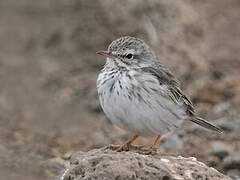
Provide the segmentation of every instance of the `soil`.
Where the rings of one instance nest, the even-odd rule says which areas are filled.
[[[120,144],[132,135],[111,124],[104,115],[100,107],[96,90],[96,81],[98,73],[105,62],[104,58],[97,56],[96,51],[106,49],[111,41],[123,35],[131,35],[144,39],[156,52],[160,61],[171,69],[181,82],[183,90],[192,100],[197,110],[198,114],[223,128],[226,132],[220,135],[210,132],[189,123],[171,137],[162,142],[159,146],[162,152],[187,157],[194,156],[199,160],[223,173],[235,178],[240,177],[240,161],[238,157],[240,153],[240,78],[239,74],[240,68],[240,0],[221,0],[203,1],[185,0],[178,1],[172,0],[150,1],[138,0],[117,1],[49,0],[39,1],[23,0],[19,1],[9,0],[0,2],[0,149],[0,174],[3,179],[40,179],[52,179],[62,172],[65,162],[74,151],[86,151],[112,144]],[[154,139],[146,138],[140,138],[135,144],[150,145]]]

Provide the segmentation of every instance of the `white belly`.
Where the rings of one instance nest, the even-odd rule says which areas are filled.
[[[108,82],[102,85],[98,86],[98,90],[100,102],[103,109],[106,115],[113,123],[122,128],[130,131],[136,134],[145,136],[149,136],[162,135],[174,130],[181,126],[183,120],[187,118],[187,116],[182,104],[176,104],[172,102],[170,98],[166,96],[167,87],[164,85],[160,86],[155,78],[151,76],[148,76],[149,81],[138,79],[140,78],[130,80],[126,75],[122,74],[122,75],[114,78]],[[157,91],[150,89],[151,88],[159,90]],[[114,88],[112,86],[114,82]],[[140,88],[144,86],[146,88]]]

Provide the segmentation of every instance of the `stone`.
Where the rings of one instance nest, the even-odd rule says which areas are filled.
[[[220,158],[221,159],[223,159],[228,156],[232,153],[233,153],[233,146],[231,145],[229,145],[223,142],[221,142],[215,141],[217,142],[213,142],[212,145],[212,154]]]
[[[109,147],[105,147],[100,149],[96,149],[86,152],[77,152],[72,156],[70,161],[60,177],[61,180],[80,180],[95,179],[108,180],[113,179],[117,180],[138,179],[142,179],[149,180],[147,179],[176,180],[197,180],[203,179],[226,180],[231,180],[231,178],[220,173],[213,168],[207,166],[203,163],[196,160],[196,158],[192,157],[187,158],[179,156],[178,157],[166,155],[161,154],[158,150],[152,155],[146,155],[140,154],[134,151],[120,152],[112,151]]]
[[[239,152],[237,152],[232,154],[231,155],[224,159],[223,163],[222,164],[222,169],[223,167],[224,171],[226,171],[228,175],[234,179],[235,179],[239,180],[240,178],[240,159]]]

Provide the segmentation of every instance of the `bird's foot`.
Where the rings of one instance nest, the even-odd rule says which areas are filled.
[[[134,151],[138,151],[142,149],[144,147],[142,146],[135,146],[129,143],[126,143],[120,146],[118,145],[110,145],[106,148],[113,150],[114,151],[120,152],[133,150]]]
[[[135,135],[133,136],[126,142],[124,144],[117,148],[111,148],[110,146],[110,149],[115,150],[118,152],[127,151],[131,150],[129,149],[132,148],[137,149],[132,145],[131,144],[132,142],[136,140],[139,136],[140,135]]]
[[[126,143],[120,146],[118,145],[110,145],[109,144],[108,149],[110,149],[114,151],[120,152],[125,151],[129,151],[132,146],[131,144]]]
[[[152,155],[156,153],[157,152],[157,148],[150,146],[152,147],[142,149],[138,152],[141,154],[148,155]]]
[[[136,146],[134,146],[130,143],[126,143],[120,146],[120,147],[116,149],[117,152],[128,151],[131,149],[135,147]]]

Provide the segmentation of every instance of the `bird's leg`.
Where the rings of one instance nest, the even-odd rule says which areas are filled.
[[[159,142],[163,139],[164,136],[159,136],[161,135],[157,136],[157,137],[152,145],[151,147],[150,145],[150,149],[149,147],[145,152],[144,150],[143,154],[148,155],[152,153],[152,152],[155,148],[155,147],[158,143]]]
[[[126,148],[129,149],[129,144],[130,146],[132,142],[136,140],[139,136],[140,135],[135,135],[132,137],[122,145],[115,151],[119,152],[124,151]]]

